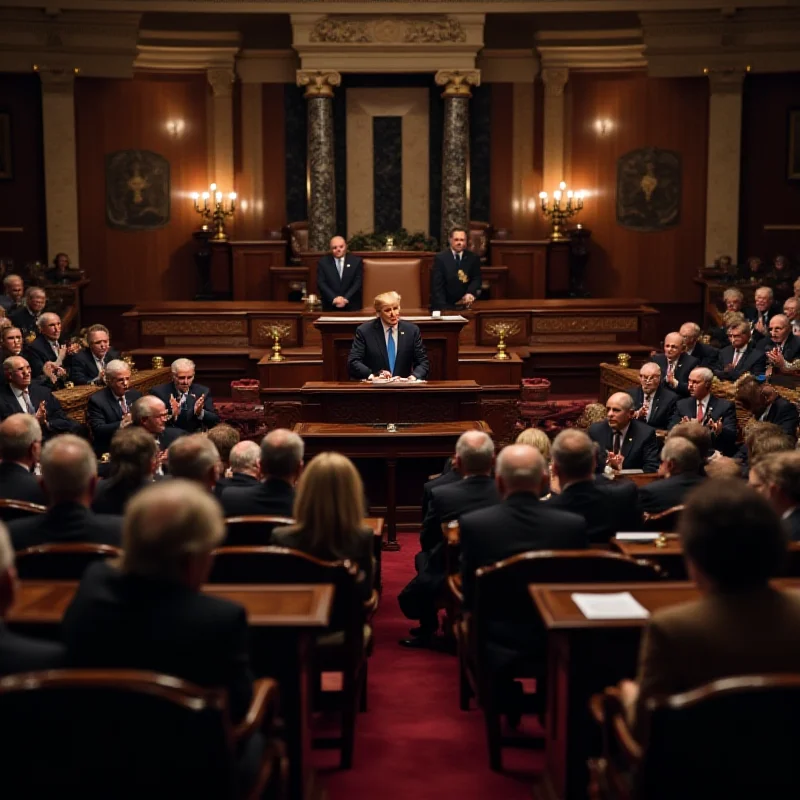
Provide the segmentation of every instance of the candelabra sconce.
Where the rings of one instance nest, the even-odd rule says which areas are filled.
[[[495,322],[489,323],[486,327],[486,331],[489,335],[498,337],[497,351],[493,358],[497,360],[508,360],[512,357],[507,352],[506,338],[520,332],[520,326],[519,322],[513,321],[503,322]]]
[[[553,194],[553,199],[549,201],[547,192],[540,192],[540,208],[543,215],[550,221],[552,226],[551,235],[551,241],[562,241],[569,239],[564,230],[565,223],[583,209],[584,201],[584,191],[576,192],[567,189],[566,183],[562,181],[558,189]]]
[[[617,362],[619,366],[623,368],[627,368],[630,366],[631,356],[625,352],[617,354]]]
[[[211,231],[210,241],[227,241],[228,237],[224,229],[225,220],[235,213],[237,196],[236,192],[230,192],[225,199],[222,192],[217,190],[217,183],[211,183],[209,191],[200,194],[196,192],[191,194],[195,211],[200,214],[203,221],[201,227],[202,231]]]
[[[290,334],[290,328],[288,325],[276,324],[269,327],[267,332],[273,339],[272,353],[268,360],[271,362],[284,362],[286,357],[282,354],[280,340]]]
[[[322,308],[322,304],[320,299],[317,295],[312,293],[307,295],[305,300],[306,304],[306,311],[311,312],[320,311]]]

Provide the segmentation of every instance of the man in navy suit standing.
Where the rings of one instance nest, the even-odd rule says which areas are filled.
[[[362,307],[363,262],[361,257],[347,254],[345,238],[336,235],[330,240],[331,253],[322,257],[317,263],[317,288],[322,301],[323,311],[348,311],[356,314]]]
[[[431,277],[430,305],[432,310],[452,309],[457,305],[469,305],[474,301],[481,286],[481,273],[480,258],[474,253],[466,249],[467,235],[465,229],[453,228],[449,235],[450,248],[436,255],[432,266]]]
[[[348,359],[348,371],[352,379],[372,380],[377,378],[386,380],[396,378],[412,381],[426,379],[429,371],[429,362],[419,328],[412,323],[399,320],[401,296],[395,292],[387,292],[376,297],[374,303],[377,319],[360,325],[357,329]]]

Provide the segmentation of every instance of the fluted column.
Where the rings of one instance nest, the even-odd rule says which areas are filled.
[[[469,100],[471,96],[470,86],[480,86],[480,70],[442,70],[435,74],[436,85],[445,86],[442,96],[444,100],[444,130],[443,134],[441,240],[442,244],[446,243],[449,231],[456,226],[468,229],[469,213],[468,180],[469,158]]]
[[[565,131],[565,102],[564,91],[568,80],[569,72],[567,68],[544,68],[541,73],[544,88],[543,133],[544,166],[543,171],[543,190],[552,193],[565,178],[564,163]]]
[[[329,247],[329,242],[336,232],[335,162],[334,151],[333,88],[341,84],[341,76],[338,72],[298,70],[297,75],[297,85],[306,87],[308,131],[307,152],[309,183],[309,249],[313,251],[326,251]]]

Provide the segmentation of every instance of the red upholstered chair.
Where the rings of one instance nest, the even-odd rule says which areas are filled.
[[[397,259],[363,258],[363,301],[366,307],[372,308],[373,297],[386,292],[395,291],[402,296],[402,305],[404,309],[422,309],[421,264],[421,259],[417,258]]]

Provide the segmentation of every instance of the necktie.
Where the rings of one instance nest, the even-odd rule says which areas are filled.
[[[123,416],[127,414],[128,412],[128,408],[126,400],[124,396],[123,394],[123,396],[119,398],[120,407],[122,412]]]
[[[390,371],[393,375],[394,371],[396,358],[396,347],[394,339],[394,327],[390,328],[387,343],[387,351]]]
[[[736,367],[742,355],[742,353],[740,350],[736,350],[734,356],[733,362],[732,362],[734,367]]]
[[[704,416],[704,412],[703,405],[702,401],[697,401],[697,413],[696,418],[697,422],[703,423]]]
[[[338,258],[340,259],[336,259],[337,270],[340,278],[341,279],[343,275],[343,259]]]
[[[674,374],[674,362],[670,361],[668,363],[667,374],[667,378],[669,379],[673,378]]]
[[[23,394],[24,402],[28,413],[35,416],[35,411],[34,407],[30,398],[29,391],[24,389]]]
[[[613,444],[613,454],[617,456],[620,452],[621,446],[621,434],[618,430],[614,435]]]
[[[649,420],[651,405],[652,395],[644,395],[643,407],[645,420]]]
[[[459,252],[456,257],[456,262],[457,260],[458,265],[460,265],[462,260],[462,254],[463,253]]]

